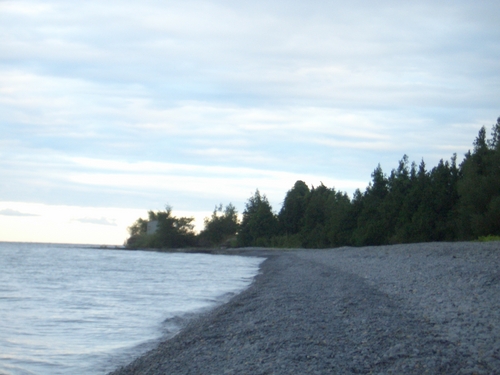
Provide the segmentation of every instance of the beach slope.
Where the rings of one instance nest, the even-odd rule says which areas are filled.
[[[176,336],[117,371],[112,375],[209,374],[490,374],[500,373],[500,242],[485,243],[436,243],[322,250],[263,251],[253,250],[248,254],[267,256],[259,275],[251,286],[228,303],[193,320]]]

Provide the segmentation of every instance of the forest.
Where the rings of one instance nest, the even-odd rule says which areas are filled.
[[[165,211],[148,211],[148,220],[138,219],[129,229],[130,236],[125,244],[130,248],[234,247],[327,248],[346,246],[362,246],[439,241],[468,241],[483,237],[500,235],[500,116],[492,127],[491,136],[487,137],[486,127],[482,127],[473,143],[473,149],[465,154],[463,161],[458,166],[456,153],[449,161],[440,160],[437,166],[428,169],[423,160],[418,164],[410,162],[405,154],[396,167],[387,176],[378,164],[371,175],[372,179],[365,191],[357,190],[351,198],[344,192],[322,185],[309,187],[304,181],[297,181],[286,194],[279,212],[275,213],[265,195],[258,190],[248,199],[240,221],[237,210],[232,204],[216,206],[211,217],[205,218],[203,230],[197,235],[194,231],[193,218],[173,216],[171,207],[167,206]],[[150,221],[157,221],[157,230],[148,234],[147,228]]]

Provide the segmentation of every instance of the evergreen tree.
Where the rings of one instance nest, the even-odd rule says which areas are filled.
[[[316,248],[334,246],[353,245],[357,246],[412,242],[466,240],[488,235],[500,235],[500,116],[491,131],[491,138],[487,139],[486,128],[482,127],[473,143],[473,150],[468,152],[461,164],[457,166],[455,153],[450,162],[441,160],[437,166],[428,171],[423,160],[417,168],[415,163],[410,164],[405,154],[387,178],[379,164],[371,175],[372,180],[364,193],[356,189],[352,200],[345,194],[323,185],[309,189],[305,182],[298,180],[287,193],[278,216],[274,214],[266,197],[257,190],[246,204],[240,227],[236,210],[230,203],[223,212],[222,205],[216,207],[211,217],[205,219],[205,228],[199,235],[200,244],[204,241],[212,246],[219,245],[236,234],[239,246],[299,246]],[[167,207],[166,211],[149,212],[149,221],[158,220],[158,231],[154,234],[147,234],[148,220],[138,219],[129,229],[128,245],[132,247],[175,247],[190,246],[194,239],[192,218],[177,218],[172,215],[171,208]]]
[[[497,120],[497,122],[493,127],[491,135],[492,135],[491,139],[488,141],[488,145],[490,149],[494,151],[498,151],[500,148],[500,116]]]
[[[299,233],[305,213],[307,197],[308,197],[310,192],[309,187],[301,180],[295,182],[293,188],[287,192],[281,209],[278,216],[280,228],[280,232],[285,235],[293,235]]]
[[[483,126],[473,144],[474,146],[473,152],[468,152],[461,166],[462,177],[458,185],[458,191],[460,198],[459,210],[461,235],[464,240],[492,234],[500,235],[500,153],[499,149],[500,117],[493,127],[492,139],[486,141],[486,131]]]
[[[350,245],[351,243],[352,232],[355,226],[357,217],[349,198],[346,193],[336,192],[332,188],[333,194],[330,195],[328,204],[329,210],[329,217],[326,224],[326,233],[328,240],[328,246],[332,247],[336,247]]]
[[[331,194],[335,194],[322,183],[316,188],[312,188],[307,199],[302,228],[301,235],[304,247],[313,248],[319,248],[326,247],[329,242],[328,240],[326,224],[329,218],[330,209],[329,204],[329,199]]]
[[[435,241],[453,240],[455,237],[455,226],[453,220],[454,211],[458,201],[458,193],[457,189],[458,177],[458,170],[456,166],[456,156],[453,156],[451,164],[447,161],[440,160],[437,166],[430,171],[431,187],[431,191],[429,195],[430,200],[429,203],[432,209],[433,216],[431,221],[434,229],[430,240]]]
[[[375,245],[379,245],[387,243],[387,237],[388,229],[384,220],[381,209],[381,204],[388,193],[388,181],[379,164],[372,174],[372,181],[363,195],[362,202],[362,209],[358,216],[357,223],[357,227],[354,231],[353,236],[353,242],[356,246]]]
[[[204,220],[204,230],[199,235],[200,244],[207,246],[219,246],[225,243],[235,237],[239,227],[239,222],[236,209],[231,203],[226,206],[224,210],[222,204],[216,206],[211,217]]]
[[[272,208],[265,195],[261,195],[258,189],[257,189],[254,195],[250,197],[246,205],[237,239],[239,246],[269,246],[271,237],[272,237],[278,234],[278,220],[276,216],[272,211]]]
[[[432,237],[434,218],[433,210],[430,204],[432,199],[431,180],[430,173],[427,172],[425,162],[422,160],[419,166],[409,192],[406,201],[406,211],[410,213],[411,217],[404,227],[399,228],[399,235],[403,240],[400,242],[425,242],[430,241]]]
[[[381,219],[383,226],[388,231],[385,235],[387,241],[394,243],[405,242],[404,233],[406,225],[411,219],[413,207],[408,204],[408,199],[411,188],[412,181],[411,177],[412,173],[408,167],[408,156],[404,155],[400,161],[397,169],[393,169],[387,181],[387,193],[380,203],[380,207]]]

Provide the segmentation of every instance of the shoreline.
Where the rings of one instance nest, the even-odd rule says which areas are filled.
[[[488,374],[495,373],[500,365],[500,243],[433,243],[319,250],[248,249],[239,251],[237,255],[262,256],[268,258],[261,264],[261,271],[250,287],[223,305],[193,319],[174,337],[160,343],[157,348],[136,359],[128,365],[111,373],[115,375],[129,375],[250,373],[254,374],[335,373],[401,373],[420,374],[425,373]]]
[[[293,249],[272,248],[260,247],[239,247],[229,248],[220,247],[222,248],[206,247],[194,247],[190,248],[167,248],[163,249],[149,248],[142,248],[134,249],[122,248],[118,250],[133,251],[141,251],[165,253],[196,253],[220,255],[233,255],[256,256],[263,256],[260,254],[270,254],[285,251],[283,252],[306,250],[301,248]],[[115,250],[115,248],[107,248],[101,247],[98,249],[109,250]]]

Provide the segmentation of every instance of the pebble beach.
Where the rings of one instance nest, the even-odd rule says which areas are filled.
[[[500,374],[500,242],[475,243],[460,242],[456,243],[433,243],[319,250],[300,250],[239,249],[223,251],[240,255],[265,257],[260,273],[250,287],[226,303],[209,312],[189,319],[179,334],[159,344],[157,348],[136,359],[131,358],[131,363],[111,373],[115,375],[211,374]]]

